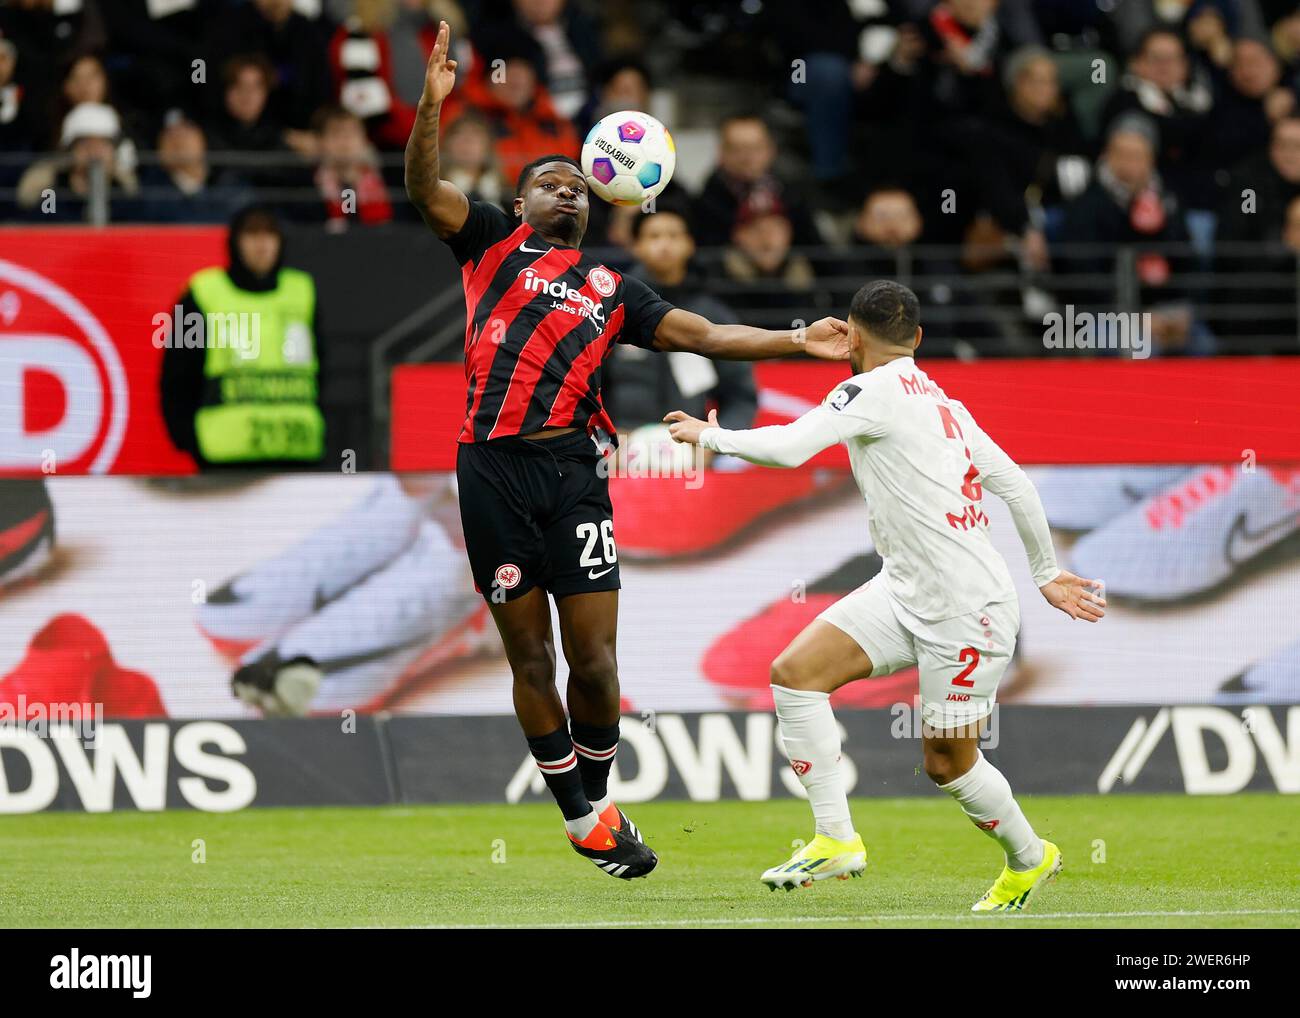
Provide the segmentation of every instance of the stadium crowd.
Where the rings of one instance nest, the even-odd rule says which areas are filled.
[[[401,160],[437,22],[450,22],[462,72],[444,119],[444,173],[473,197],[508,204],[520,166],[543,151],[577,156],[584,133],[604,114],[671,95],[679,125],[713,130],[716,164],[696,189],[674,184],[659,202],[685,219],[716,293],[750,318],[837,306],[866,274],[897,275],[923,284],[948,352],[1042,353],[1033,323],[1059,304],[1152,311],[1156,348],[1164,353],[1297,352],[1296,280],[1300,233],[1300,4],[1292,0],[826,0],[815,7],[789,1],[585,0],[0,0],[0,220],[76,222],[86,219],[100,167],[113,222],[224,222],[253,200],[273,205],[289,220],[348,230],[415,218],[401,187]],[[633,217],[595,202],[587,243],[633,249]]]

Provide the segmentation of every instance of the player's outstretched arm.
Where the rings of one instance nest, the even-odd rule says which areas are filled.
[[[742,325],[717,325],[700,315],[675,307],[661,319],[655,332],[655,348],[661,352],[686,351],[721,360],[762,360],[804,353],[820,359],[840,361],[849,359],[847,322],[831,317],[824,318],[804,328],[787,330],[768,330]]]
[[[423,93],[418,105],[416,119],[405,150],[405,183],[408,196],[428,226],[441,237],[447,237],[459,231],[465,224],[469,211],[468,199],[456,186],[440,178],[439,139],[439,124],[442,103],[454,87],[457,62],[450,58],[450,28],[443,20],[427,66]]]
[[[735,431],[719,428],[717,411],[710,411],[708,421],[701,421],[681,411],[673,411],[665,416],[664,422],[670,425],[670,434],[674,441],[696,445],[717,452],[737,456],[760,465],[791,468],[800,466],[819,452],[844,440],[838,421],[824,406],[819,406],[790,424]]]

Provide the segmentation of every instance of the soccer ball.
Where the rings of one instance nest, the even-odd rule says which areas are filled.
[[[581,154],[581,164],[591,192],[614,205],[633,206],[642,205],[662,192],[671,179],[675,166],[675,145],[669,132],[657,119],[638,111],[623,111],[608,115],[595,124],[585,139]]]

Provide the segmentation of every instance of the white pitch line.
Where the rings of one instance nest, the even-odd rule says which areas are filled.
[[[441,925],[405,927],[415,929],[579,928],[583,929],[687,926],[700,925],[729,926],[793,923],[826,923],[928,921],[987,922],[1001,919],[1020,920],[1185,917],[1269,916],[1300,914],[1300,909],[1268,909],[1264,910],[1217,910],[1092,912],[948,914],[944,913],[912,914],[884,914],[872,916],[798,916],[728,917],[664,920],[616,920],[595,925],[556,923]]]

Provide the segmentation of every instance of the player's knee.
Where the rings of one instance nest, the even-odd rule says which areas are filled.
[[[794,689],[802,689],[813,688],[814,677],[798,656],[783,652],[773,661],[770,671],[771,685]]]
[[[575,650],[570,661],[570,682],[575,682],[587,688],[595,690],[606,690],[617,685],[617,665],[613,648],[600,645]]]
[[[553,660],[543,647],[539,647],[536,653],[520,655],[518,660],[512,661],[512,672],[515,685],[541,691],[554,685],[554,665]]]

